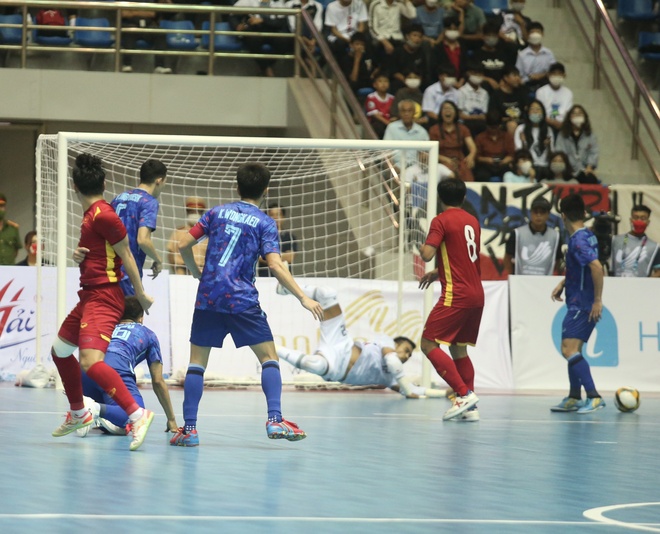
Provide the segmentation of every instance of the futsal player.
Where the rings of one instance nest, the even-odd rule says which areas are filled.
[[[409,338],[401,336],[393,339],[386,335],[367,343],[355,342],[347,332],[344,315],[335,290],[328,287],[302,286],[303,292],[309,297],[319,302],[323,309],[323,319],[320,324],[320,343],[314,354],[308,354],[283,347],[277,347],[277,355],[295,367],[320,376],[327,381],[353,385],[382,385],[400,393],[408,398],[445,397],[445,392],[415,385],[410,378],[405,375],[403,365],[410,357],[417,345]],[[291,294],[278,283],[277,292],[282,295]]]
[[[480,262],[480,227],[477,219],[461,208],[467,191],[465,184],[461,179],[451,178],[439,183],[437,189],[442,211],[432,220],[426,242],[420,248],[421,257],[426,263],[437,258],[438,270],[421,277],[420,288],[425,289],[437,276],[442,284],[442,294],[426,321],[422,335],[421,348],[439,375],[456,393],[452,405],[443,416],[443,421],[460,417],[459,421],[479,421],[479,413],[475,406],[479,399],[474,392],[474,369],[467,351],[467,345],[475,346],[477,340],[484,303],[484,293],[481,281]],[[449,345],[450,357],[440,349],[439,344]]]
[[[154,416],[153,412],[140,407],[127,389],[118,373],[103,361],[114,328],[121,318],[124,308],[124,296],[119,284],[122,263],[136,292],[136,297],[145,312],[152,305],[153,299],[144,292],[138,270],[130,250],[125,227],[111,206],[103,198],[105,175],[100,158],[87,154],[82,154],[77,157],[72,173],[75,191],[84,211],[78,246],[88,250],[80,265],[80,282],[79,301],[63,322],[51,350],[52,357],[63,383],[70,407],[65,420],[51,435],[61,437],[93,423],[93,414],[84,406],[81,373],[81,368],[128,414],[133,436],[129,450],[136,450],[143,442]],[[79,349],[80,363],[73,355],[75,348]]]
[[[163,362],[159,343],[155,333],[143,324],[144,310],[135,296],[125,298],[124,312],[119,323],[115,328],[104,359],[105,363],[117,371],[131,394],[138,404],[144,408],[145,404],[137,385],[135,370],[140,363],[146,360],[150,372],[153,389],[167,417],[167,430],[177,432],[177,426],[166,382],[163,377]],[[94,401],[92,412],[101,427],[112,434],[125,435],[125,427],[128,422],[128,415],[112,398],[83,372],[83,394]],[[78,434],[82,436],[87,435],[90,426],[78,430]]]
[[[275,221],[259,209],[270,182],[271,173],[263,164],[247,163],[238,168],[237,175],[237,189],[241,201],[217,206],[204,214],[199,221],[179,242],[179,250],[188,269],[195,278],[200,279],[192,322],[190,362],[184,382],[183,412],[185,424],[171,440],[170,444],[191,447],[200,444],[196,427],[198,408],[203,391],[203,377],[212,347],[222,347],[224,338],[230,333],[236,347],[250,346],[262,365],[261,384],[267,401],[268,415],[266,430],[269,438],[295,441],[306,438],[306,434],[293,423],[283,419],[281,411],[281,396],[282,384],[279,364],[271,331],[259,303],[255,280],[257,262],[261,255],[265,258],[272,273],[278,281],[300,300],[301,304],[319,320],[323,319],[323,310],[320,304],[306,296],[286,268],[280,256],[279,239]],[[203,271],[196,264],[192,247],[205,237],[209,239]]]
[[[583,198],[575,193],[563,198],[560,202],[560,210],[564,224],[570,236],[566,258],[566,276],[552,292],[551,297],[553,301],[563,301],[561,296],[565,288],[567,312],[562,324],[562,336],[561,351],[568,364],[569,395],[550,410],[554,412],[571,412],[575,411],[579,414],[590,413],[605,407],[605,402],[599,394],[592,377],[589,364],[584,358],[581,352],[583,344],[587,342],[602,314],[602,293],[604,282],[604,274],[603,267],[599,259],[597,238],[590,229],[584,228],[585,206]],[[587,396],[586,402],[581,399],[581,389],[584,388]]]

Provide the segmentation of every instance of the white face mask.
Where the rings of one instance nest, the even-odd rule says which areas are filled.
[[[531,45],[540,45],[542,41],[543,37],[541,33],[536,33],[536,32],[528,35],[528,43]]]
[[[426,0],[425,2],[427,6],[427,7],[432,8],[436,7],[438,3],[438,0]]]
[[[585,122],[585,117],[581,116],[576,116],[569,119],[571,120],[571,124],[577,128],[580,128]]]
[[[556,87],[560,87],[563,85],[564,81],[564,77],[559,75],[554,75],[556,76],[551,76],[549,77],[549,81],[551,85]]]
[[[409,88],[415,89],[420,87],[421,83],[421,79],[417,78],[406,78],[405,81],[405,85]]]
[[[522,161],[518,164],[519,169],[523,175],[528,175],[532,167],[532,162],[530,161]]]
[[[191,226],[194,226],[198,222],[200,217],[197,213],[192,213],[187,215],[186,220],[187,224]]]
[[[469,78],[469,82],[474,85],[476,86],[480,86],[481,85],[483,81],[483,77],[478,75],[470,75]]]
[[[446,30],[445,32],[445,36],[448,40],[453,41],[457,40],[460,36],[460,32],[457,30]]]
[[[444,85],[448,87],[453,87],[456,85],[457,81],[458,80],[454,77],[445,77],[444,81]]]
[[[562,162],[551,162],[550,167],[551,171],[556,174],[559,174],[564,172],[566,168],[565,164]]]
[[[490,36],[488,37],[484,37],[484,42],[487,46],[491,47],[495,47],[498,43],[499,39],[497,36]]]
[[[419,42],[411,40],[407,40],[406,43],[410,48],[415,49],[419,48],[421,44]]]

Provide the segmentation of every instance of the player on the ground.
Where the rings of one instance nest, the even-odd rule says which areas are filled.
[[[152,269],[152,278],[156,278],[162,270],[162,261],[152,241],[151,237],[157,226],[157,218],[159,206],[158,197],[166,182],[167,168],[160,160],[150,159],[143,163],[140,169],[140,182],[137,188],[122,193],[112,200],[111,204],[126,228],[131,251],[135,259],[141,279],[144,264],[147,255],[153,260]],[[130,296],[136,294],[124,268],[122,270],[121,286],[125,295]]]
[[[196,299],[190,338],[191,346],[190,362],[184,383],[183,413],[185,424],[170,441],[171,445],[198,446],[199,440],[196,428],[198,408],[203,391],[203,376],[212,347],[222,347],[224,338],[230,333],[236,347],[250,346],[262,365],[261,382],[268,408],[267,434],[269,438],[294,441],[305,438],[306,434],[294,424],[283,419],[281,412],[281,375],[272,333],[259,303],[255,282],[256,268],[259,257],[263,256],[276,279],[300,300],[301,304],[319,320],[324,317],[321,305],[305,295],[285,266],[280,256],[279,239],[275,221],[258,209],[268,189],[271,174],[263,164],[247,163],[238,168],[237,175],[237,188],[241,201],[217,206],[204,214],[199,221],[179,243],[179,250],[190,273],[200,281]],[[200,273],[191,248],[202,238],[209,238],[204,268]]]
[[[124,383],[138,404],[144,408],[144,401],[137,385],[135,369],[145,359],[149,368],[153,389],[167,417],[167,430],[176,432],[177,426],[167,386],[163,377],[163,362],[159,342],[154,332],[143,325],[144,310],[135,296],[125,298],[125,308],[120,322],[114,329],[111,341],[107,349],[104,361],[118,372]],[[91,406],[93,414],[101,427],[112,434],[125,435],[125,427],[128,422],[128,415],[112,398],[83,372],[83,394],[95,402]],[[78,430],[79,435],[87,435],[90,426]]]
[[[484,294],[480,273],[480,227],[477,219],[461,208],[467,191],[465,184],[461,179],[451,178],[439,183],[437,189],[442,212],[432,220],[426,242],[420,248],[421,257],[426,263],[437,258],[438,269],[425,275],[420,282],[420,288],[426,288],[438,276],[442,285],[442,295],[427,319],[422,335],[421,348],[440,376],[456,393],[453,403],[443,416],[443,421],[459,417],[460,421],[479,421],[479,413],[475,406],[479,399],[474,392],[474,368],[467,352],[467,345],[476,345],[484,303]],[[440,349],[439,344],[449,345],[450,357]]]
[[[581,352],[583,344],[588,340],[602,314],[602,293],[604,282],[604,270],[599,258],[597,238],[590,229],[585,228],[584,221],[586,217],[584,200],[578,194],[571,194],[560,200],[560,211],[566,228],[570,235],[566,257],[566,276],[552,292],[551,297],[553,301],[563,301],[561,296],[565,287],[567,312],[562,324],[562,339],[561,350],[568,363],[569,393],[559,404],[550,409],[554,412],[570,412],[575,411],[580,414],[589,413],[605,407],[605,403],[596,389],[591,373],[589,364],[584,358]],[[581,399],[581,390],[583,386],[587,396],[586,402]]]
[[[151,411],[140,407],[130,394],[118,373],[103,361],[114,328],[121,318],[124,308],[124,296],[119,284],[122,263],[135,289],[137,299],[146,312],[154,300],[144,292],[138,270],[130,250],[125,227],[113,209],[103,198],[105,175],[100,158],[87,154],[82,154],[77,157],[72,173],[75,190],[84,211],[78,247],[88,250],[80,264],[80,281],[79,302],[63,322],[51,350],[54,362],[61,377],[70,406],[65,422],[52,433],[55,437],[63,436],[93,423],[93,414],[84,406],[81,373],[81,368],[121,406],[128,415],[133,436],[130,450],[136,450],[143,442],[154,415]],[[80,364],[72,354],[77,347],[79,351]]]
[[[307,296],[319,302],[322,306],[324,315],[320,325],[320,342],[314,354],[306,354],[300,351],[277,346],[277,356],[298,368],[320,376],[327,381],[355,385],[381,385],[399,392],[408,398],[445,397],[445,391],[435,390],[415,385],[410,378],[405,375],[403,365],[410,357],[417,345],[407,337],[400,336],[393,339],[388,336],[382,336],[370,342],[355,342],[347,332],[344,315],[335,290],[331,288],[304,285],[302,289]],[[277,289],[278,294],[286,295],[290,293],[282,286],[278,284]]]

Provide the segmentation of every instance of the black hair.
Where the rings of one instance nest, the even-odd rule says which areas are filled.
[[[565,65],[559,62],[555,63],[551,64],[548,70],[549,74],[553,72],[561,72],[562,74],[566,74]]]
[[[514,74],[520,75],[520,72],[518,68],[512,65],[510,65],[505,67],[502,71],[502,77],[505,77]]]
[[[137,297],[133,296],[125,297],[124,311],[121,320],[130,320],[136,322],[144,315],[144,311]]]
[[[527,32],[529,33],[533,30],[541,30],[541,32],[544,32],[544,28],[542,24],[539,22],[535,21],[530,24],[527,28]]]
[[[247,199],[256,200],[262,197],[269,184],[271,178],[271,174],[267,167],[260,163],[245,163],[238,168],[237,175],[237,180],[239,193],[242,199]]]
[[[515,150],[513,163],[517,165],[520,160],[522,159],[529,160],[533,162],[533,158],[531,153],[529,150],[522,148],[522,149]]]
[[[637,204],[632,207],[631,212],[637,212],[641,211],[646,212],[649,217],[650,217],[651,213],[651,211],[649,207],[643,204]]]
[[[500,112],[496,108],[492,108],[487,111],[485,120],[487,126],[501,126],[501,122],[502,118]]]
[[[591,127],[589,117],[584,107],[578,104],[574,104],[569,110],[565,117],[560,130],[561,135],[566,138],[570,138],[572,131],[573,127],[570,118],[572,113],[577,109],[581,110],[585,117],[585,121],[581,127],[581,131],[590,136],[592,131]]]
[[[561,212],[570,222],[583,221],[585,220],[585,204],[583,198],[579,195],[575,193],[572,193],[561,199],[559,207]]]
[[[105,187],[105,172],[102,166],[102,160],[98,157],[85,152],[76,157],[75,164],[72,171],[73,181],[80,193],[85,196],[95,196],[103,194]]]
[[[446,16],[443,21],[443,25],[445,29],[453,25],[460,26],[460,21],[459,16],[451,14],[453,15]]]
[[[548,138],[548,126],[546,120],[546,111],[542,102],[534,98],[529,104],[524,119],[524,127],[523,131],[524,135],[524,146],[529,149],[534,144],[533,133],[533,128],[538,126],[539,130],[538,136],[539,144],[543,144]],[[537,104],[540,106],[542,114],[542,119],[540,123],[536,124],[532,123],[529,117],[529,111],[532,104]]]
[[[140,183],[148,184],[152,184],[159,178],[166,178],[167,172],[167,168],[161,161],[154,159],[149,159],[143,163],[140,169]]]
[[[269,203],[267,208],[268,210],[269,211],[273,209],[280,209],[281,212],[283,216],[286,216],[286,211],[284,207],[280,206],[278,202],[273,202]]]
[[[488,35],[492,34],[499,35],[499,32],[501,24],[498,23],[493,21],[487,21],[483,26],[482,30],[482,34],[484,35]]]
[[[404,69],[403,72],[404,77],[408,77],[410,74],[414,74],[420,77],[421,78],[422,76],[421,71],[419,68],[412,66],[414,67],[409,67]]]
[[[453,65],[446,63],[442,63],[438,66],[437,70],[438,76],[443,75],[454,77],[456,76],[456,70]]]
[[[442,181],[437,185],[438,198],[445,206],[459,207],[462,205],[465,198],[467,189],[465,183],[461,180],[457,178],[450,178]]]
[[[423,25],[415,23],[407,26],[404,31],[404,35],[407,35],[413,32],[418,32],[422,34],[423,36],[424,32]]]
[[[32,239],[33,237],[37,235],[37,232],[34,230],[27,232],[24,238],[24,245],[27,247],[31,245]]]
[[[484,73],[485,71],[483,64],[477,60],[471,60],[467,61],[466,68],[466,72],[475,72]]]
[[[397,344],[405,342],[406,342],[410,344],[412,348],[412,350],[415,350],[417,346],[412,340],[407,337],[403,336],[398,336],[393,339],[393,341]]]

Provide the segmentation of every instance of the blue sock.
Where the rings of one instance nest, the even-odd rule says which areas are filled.
[[[119,427],[125,427],[129,419],[127,414],[121,407],[116,404],[106,404],[105,409],[103,415],[99,415],[111,423]]]
[[[572,367],[574,375],[578,377],[581,384],[585,389],[588,398],[599,397],[599,395],[597,391],[590,371],[590,367],[587,361],[583,357],[581,353],[577,353],[568,358],[569,367]]]
[[[577,363],[576,356],[582,356],[578,353],[570,357],[569,357],[567,361],[568,365],[568,374],[570,387],[569,392],[569,397],[577,399],[581,399],[581,383],[580,378],[576,371],[575,367],[575,363]]]
[[[264,393],[266,397],[268,412],[268,417],[269,421],[275,421],[279,422],[282,420],[281,407],[281,401],[282,383],[279,362],[273,360],[269,360],[262,364],[261,382]]]
[[[183,413],[185,424],[185,432],[189,432],[196,429],[198,407],[202,396],[204,384],[204,374],[205,368],[200,365],[194,364],[189,364],[184,383],[184,392]]]

